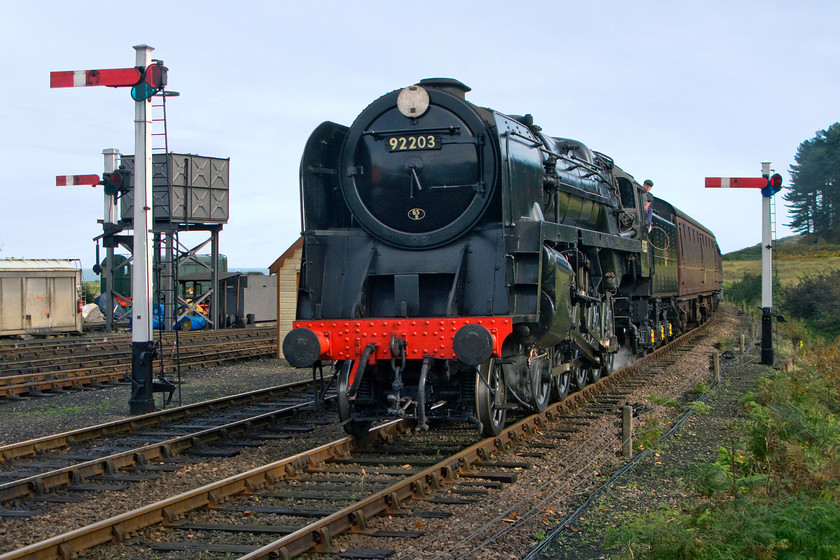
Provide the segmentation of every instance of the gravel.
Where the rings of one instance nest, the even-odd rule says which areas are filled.
[[[772,367],[759,365],[758,348],[753,348],[748,354],[722,371],[722,383],[716,387],[705,402],[710,408],[707,414],[692,414],[672,437],[664,441],[596,499],[594,504],[568,526],[560,530],[549,546],[536,556],[541,560],[569,560],[627,558],[641,557],[638,545],[631,551],[628,545],[608,550],[604,545],[604,535],[608,528],[621,526],[628,519],[665,506],[679,506],[689,499],[687,489],[692,485],[692,477],[698,466],[717,461],[719,449],[734,437],[733,422],[743,411],[740,400],[747,392],[752,390],[758,377],[772,372]],[[589,494],[579,496],[579,501],[583,502]],[[725,309],[725,313],[732,314],[731,309]]]
[[[489,543],[470,553],[475,544],[455,547],[472,559],[521,558],[623,464],[617,437],[603,445],[602,454],[580,466],[571,465],[576,458],[575,441],[561,442],[537,467],[521,472],[519,483],[497,492],[482,507],[473,506],[460,517],[439,522],[429,521],[423,528],[429,535],[419,541],[395,544],[405,558],[431,558],[465,535],[477,532]],[[540,558],[610,558],[615,551],[604,551],[601,539],[605,527],[622,523],[628,512],[637,512],[682,499],[687,466],[716,459],[716,450],[727,437],[726,422],[738,412],[737,400],[766,367],[746,363],[725,370],[725,382],[710,398],[711,414],[692,417],[668,443],[659,447],[616,484],[566,530],[562,531]],[[270,442],[258,448],[246,449],[237,457],[189,466],[146,483],[135,484],[119,492],[108,492],[94,504],[45,504],[46,514],[30,520],[7,519],[0,521],[0,553],[68,531],[96,520],[101,520],[151,501],[199,486],[343,436],[339,426],[326,426],[314,437]],[[0,443],[9,443],[123,418],[128,416],[129,386],[117,387],[0,404],[3,426]],[[709,358],[716,342],[726,338],[735,341],[747,326],[747,319],[725,305],[703,341],[657,377],[656,386],[640,388],[628,400],[644,405],[646,411],[665,415],[647,396],[680,398],[701,383],[710,384]],[[185,372],[182,396],[184,404],[275,385],[306,377],[310,373],[286,367],[277,359],[262,359],[232,366]],[[478,531],[500,512],[514,512],[516,518],[538,501],[542,510],[519,523],[511,524],[509,514],[501,525],[513,525],[495,538]],[[110,559],[133,557],[130,547],[108,553]],[[580,437],[591,442],[603,428],[596,426],[592,432],[583,432]],[[439,534],[456,528],[441,539]]]
[[[105,519],[179,493],[185,492],[306,450],[313,446],[336,440],[345,435],[339,425],[321,427],[314,436],[271,441],[257,448],[245,448],[235,457],[196,464],[184,464],[178,471],[165,473],[149,481],[132,484],[117,492],[102,492],[97,499],[76,503],[41,503],[36,506],[43,514],[33,518],[0,518],[0,554],[68,532],[81,526]],[[123,385],[115,388],[86,391],[0,404],[3,416],[3,437],[6,442],[25,440],[128,417],[129,386]],[[297,370],[289,367],[277,359],[260,359],[225,367],[191,370],[183,375],[182,399],[183,405],[237,393],[288,383],[311,375],[308,370]],[[124,558],[132,558],[130,550]]]
[[[129,412],[130,384],[120,383],[108,388],[68,392],[52,396],[28,398],[18,401],[0,400],[0,416],[3,420],[0,432],[0,445],[8,444],[130,417]],[[309,371],[290,368],[285,362],[276,359],[259,359],[228,366],[202,369],[193,369],[182,373],[180,400],[185,405],[228,395],[274,386],[309,377]],[[179,405],[179,394],[176,390],[169,408]],[[156,401],[158,409],[164,408],[158,394]]]

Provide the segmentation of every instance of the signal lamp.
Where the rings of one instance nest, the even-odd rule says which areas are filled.
[[[120,174],[116,172],[111,173],[104,173],[103,178],[104,192],[108,195],[115,195],[119,190],[122,178]]]
[[[162,61],[157,61],[143,70],[141,69],[143,78],[131,88],[131,98],[138,102],[142,102],[147,100],[156,93],[161,90],[167,85],[168,77],[168,68],[163,65]]]
[[[783,180],[780,174],[776,173],[769,178],[767,186],[761,189],[761,192],[764,197],[770,197],[777,193],[782,187],[782,182]]]
[[[108,195],[115,195],[119,192],[126,192],[129,186],[130,172],[121,167],[118,169],[111,173],[103,173],[103,179],[101,183],[104,185],[104,192]]]

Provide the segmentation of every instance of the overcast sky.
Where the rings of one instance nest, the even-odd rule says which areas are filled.
[[[660,2],[394,1],[249,2],[187,1],[118,3],[83,1],[7,2],[0,17],[0,44],[3,54],[0,153],[0,258],[80,258],[86,269],[94,264],[94,237],[101,232],[103,187],[55,187],[55,175],[101,173],[105,147],[134,154],[134,104],[127,89],[87,88],[49,89],[49,71],[132,67],[135,61],[134,45],[146,43],[169,68],[169,88],[182,94],[167,104],[170,148],[175,152],[230,158],[230,220],[221,233],[220,248],[232,268],[266,268],[298,237],[300,228],[298,182],[300,156],[308,135],[326,119],[347,125],[376,97],[428,77],[453,77],[470,86],[469,101],[509,114],[531,113],[548,135],[574,138],[609,156],[639,181],[652,178],[655,192],[714,231],[724,253],[761,241],[761,203],[758,191],[704,190],[704,176],[759,177],[761,160],[769,160],[789,185],[789,169],[799,144],[840,119],[840,4],[837,0]],[[791,234],[782,198],[777,197],[778,236]]]

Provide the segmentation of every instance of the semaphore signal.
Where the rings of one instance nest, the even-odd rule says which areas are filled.
[[[152,46],[136,45],[135,67],[130,68],[50,72],[50,88],[103,86],[112,87],[131,87],[131,96],[135,103],[135,173],[132,295],[132,386],[129,404],[131,414],[143,414],[154,411],[152,361],[158,351],[152,337],[152,231],[153,223],[151,129],[151,97],[167,85],[167,69],[161,61],[151,61]],[[106,195],[113,196],[127,187],[128,177],[122,170],[112,168],[103,176]],[[63,178],[58,176],[56,186],[68,185],[68,176]],[[76,182],[76,176],[72,176],[71,184],[88,184]],[[93,184],[100,183],[98,175]],[[77,176],[86,177],[85,182],[94,176]]]
[[[770,175],[770,162],[766,161],[762,163],[762,177],[750,178],[705,177],[705,188],[751,188],[760,189],[762,196],[762,326],[761,363],[765,365],[773,365],[774,357],[772,339],[772,250],[771,227],[771,197],[781,189],[783,180],[781,175],[777,173]]]

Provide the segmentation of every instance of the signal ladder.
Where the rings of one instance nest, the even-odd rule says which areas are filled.
[[[174,202],[170,185],[172,173],[168,144],[166,102],[169,93],[163,88],[151,98],[152,116],[152,151],[153,169],[156,154],[162,154],[165,164],[165,183],[170,189],[167,196],[170,212],[166,231],[155,231],[156,261],[158,265],[156,270],[157,288],[154,303],[156,314],[163,302],[163,313],[159,315],[160,326],[158,344],[159,366],[157,383],[166,384],[164,365],[165,357],[171,358],[175,366],[176,384],[178,391],[178,401],[181,405],[181,372],[179,330],[175,325],[165,324],[177,318],[178,294],[178,283],[179,243],[178,228],[174,226],[171,218]],[[165,352],[162,342],[163,330],[175,329],[175,341],[174,348]]]

